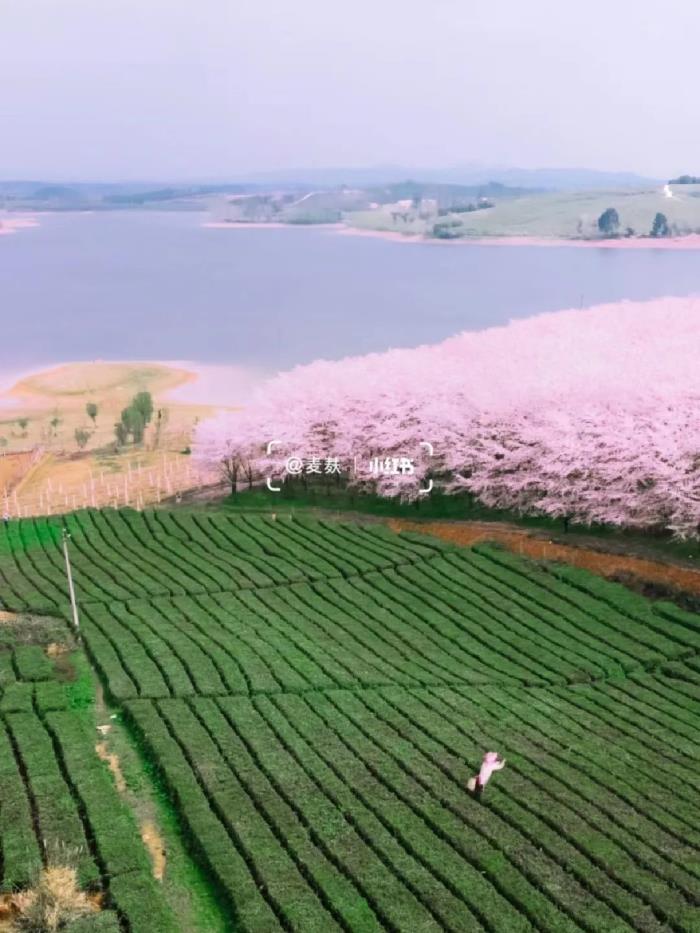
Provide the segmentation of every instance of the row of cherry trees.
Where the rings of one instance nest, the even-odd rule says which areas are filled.
[[[700,303],[680,298],[547,314],[483,332],[462,334],[438,345],[330,362],[321,361],[284,373],[267,383],[247,411],[222,414],[200,426],[194,452],[206,462],[238,464],[238,479],[280,472],[288,455],[302,458],[336,456],[348,467],[356,458],[403,456],[415,458],[415,475],[349,475],[349,481],[389,495],[415,496],[428,477],[450,494],[468,491],[489,506],[589,523],[598,522],[630,527],[670,529],[680,537],[697,537],[700,519]],[[432,458],[420,447],[420,441],[429,441],[435,450]],[[278,441],[271,458],[264,453],[269,440]]]
[[[587,524],[600,523],[640,529],[659,528],[673,531],[678,537],[697,537],[700,526],[700,433],[698,429],[698,400],[687,400],[671,409],[653,405],[621,409],[611,404],[577,408],[575,413],[558,409],[533,413],[515,409],[501,417],[480,419],[474,426],[468,451],[460,451],[448,461],[453,470],[450,491],[466,489],[487,505],[528,514],[541,514]]]

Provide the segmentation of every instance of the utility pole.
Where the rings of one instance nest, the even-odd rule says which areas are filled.
[[[68,546],[68,541],[70,535],[64,525],[62,529],[62,535],[63,551],[65,560],[67,577],[73,618],[73,624],[76,632],[80,633],[79,619],[71,568]]]

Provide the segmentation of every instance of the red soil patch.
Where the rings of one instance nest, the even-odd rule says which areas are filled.
[[[418,523],[400,519],[390,519],[388,524],[395,531],[409,531],[429,534],[458,545],[469,546],[481,542],[493,541],[513,552],[537,560],[562,561],[585,569],[604,577],[632,576],[642,580],[660,584],[700,596],[700,571],[664,562],[595,550],[577,545],[567,545],[551,541],[512,526],[495,526],[489,523],[471,522],[458,523],[438,522]]]

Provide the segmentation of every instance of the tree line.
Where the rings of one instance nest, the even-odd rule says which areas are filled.
[[[196,426],[193,457],[208,468],[218,468],[234,489],[249,474],[284,481],[290,458],[335,457],[342,466],[342,484],[352,489],[416,501],[430,478],[443,492],[475,498],[488,507],[576,522],[655,530],[700,540],[700,421],[697,416],[697,399],[700,394],[700,302],[671,298],[546,314],[482,332],[466,332],[437,345],[311,364],[271,379],[246,411],[222,412]],[[414,463],[414,474],[373,473],[366,467],[372,457],[411,457]],[[420,444],[428,438],[434,447],[431,455]],[[273,437],[277,443],[271,454],[266,443]]]
[[[154,408],[152,397],[148,391],[141,391],[134,396],[129,405],[122,410],[120,420],[114,424],[115,443],[117,448],[125,446],[130,443],[142,444],[146,428],[153,418]],[[93,431],[82,425],[75,428],[74,436],[77,447],[81,450],[85,448],[93,435],[96,427],[99,408],[95,402],[91,401],[85,405],[85,412],[92,423]],[[53,438],[57,435],[61,420],[57,411],[49,422]],[[27,437],[27,429],[31,419],[23,416],[15,421],[22,432],[21,437]],[[167,413],[159,409],[157,415],[157,438]],[[8,444],[7,437],[0,437],[0,450],[4,451]]]

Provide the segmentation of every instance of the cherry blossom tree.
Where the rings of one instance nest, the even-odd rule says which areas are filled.
[[[236,493],[239,481],[246,481],[251,488],[257,473],[257,462],[261,454],[261,449],[245,432],[245,423],[243,419],[235,419],[235,412],[223,411],[216,416],[198,423],[195,429],[195,438],[193,448],[193,458],[205,476],[217,476],[230,486],[232,496]]]
[[[474,433],[468,457],[460,464],[458,455],[453,461],[452,492],[464,488],[491,507],[514,510],[526,514],[542,514],[583,523],[603,523],[638,528],[665,528],[682,537],[696,536],[700,517],[700,436],[694,420],[695,405],[663,412],[658,404],[622,410],[607,405],[572,411],[558,409],[535,416],[523,411],[510,411],[507,417],[482,422]]]
[[[365,470],[349,476],[349,483],[384,494],[413,498],[429,478],[449,494],[470,493],[488,506],[582,522],[668,530],[680,537],[699,537],[700,520],[700,301],[672,298],[642,303],[629,302],[542,315],[481,332],[460,334],[437,345],[344,359],[337,362],[319,361],[279,375],[265,384],[246,411],[224,414],[199,426],[194,447],[195,455],[212,465],[234,450],[263,476],[268,470],[283,471],[285,457],[338,457],[346,465],[376,457],[411,457],[416,465],[414,474],[372,476]],[[433,457],[420,446],[424,440],[433,444]],[[273,455],[266,455],[266,444],[276,440]]]

